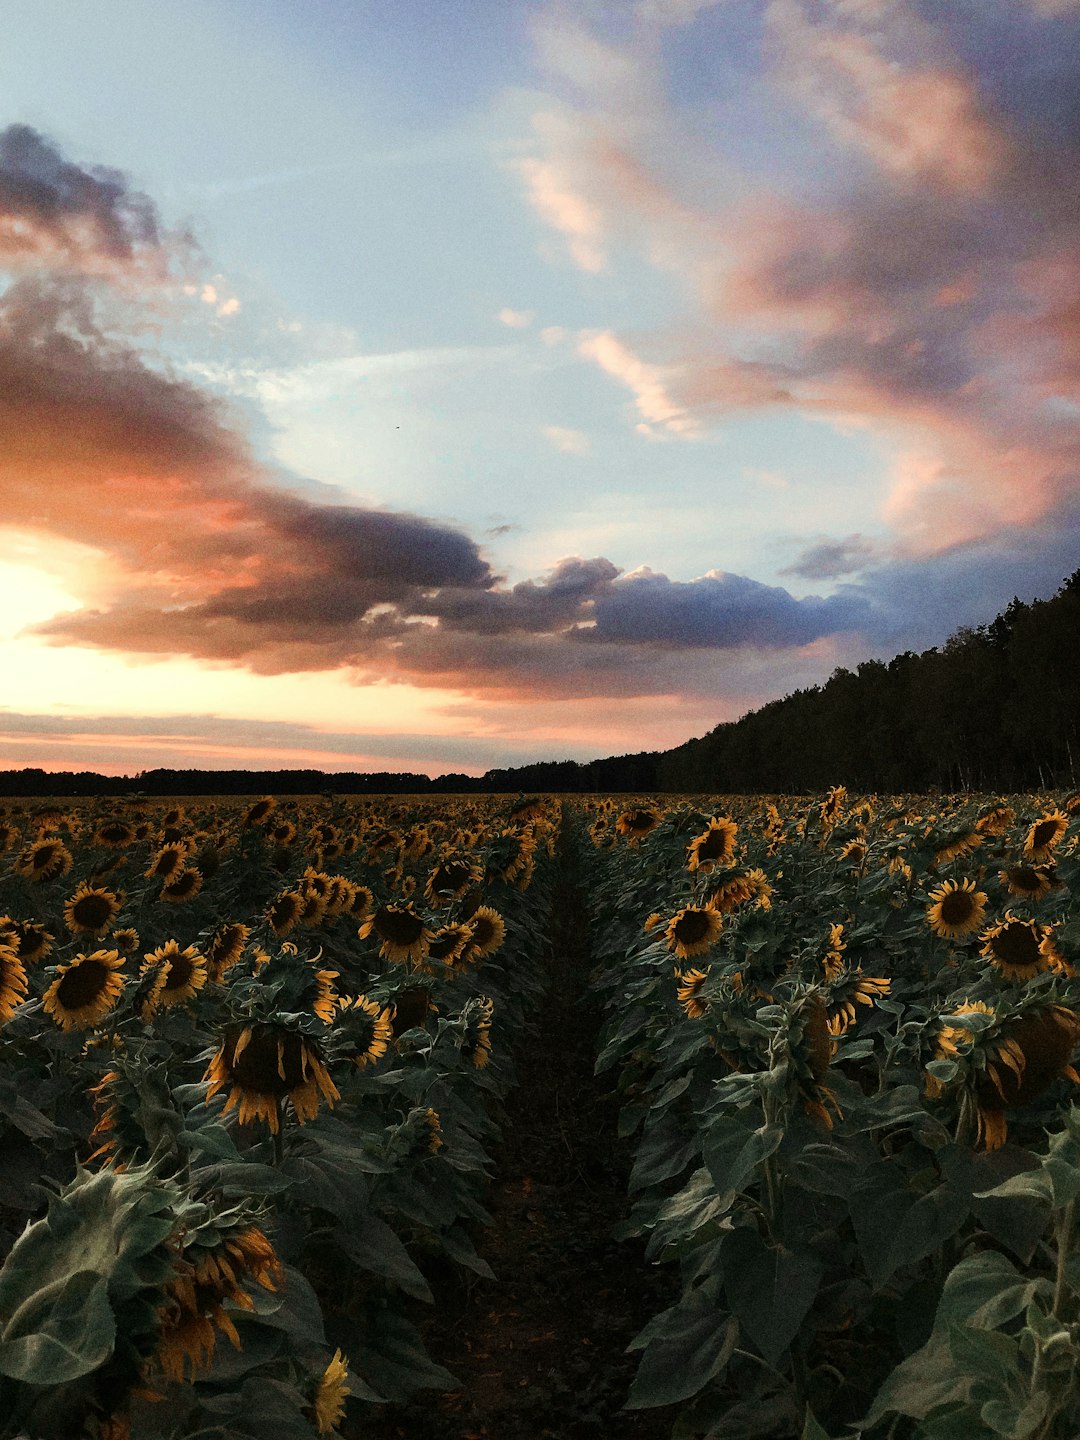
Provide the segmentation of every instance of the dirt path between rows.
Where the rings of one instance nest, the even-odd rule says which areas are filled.
[[[518,1058],[519,1084],[510,1095],[496,1178],[488,1202],[494,1222],[477,1242],[498,1280],[476,1282],[469,1295],[457,1288],[439,1299],[425,1333],[429,1353],[459,1378],[460,1390],[392,1407],[365,1426],[365,1435],[382,1440],[593,1440],[666,1440],[671,1431],[671,1411],[622,1411],[637,1360],[624,1347],[652,1316],[674,1300],[668,1275],[645,1262],[640,1243],[612,1241],[612,1229],[625,1218],[629,1147],[616,1137],[617,1104],[610,1092],[611,1077],[592,1075],[600,1017],[585,997],[589,972],[588,923],[569,857],[564,857],[554,901],[552,983]]]

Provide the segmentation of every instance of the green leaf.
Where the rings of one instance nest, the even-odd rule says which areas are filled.
[[[1008,1258],[995,1251],[984,1251],[960,1261],[947,1276],[935,1319],[935,1330],[956,1323],[984,1329],[997,1329],[1025,1311],[1034,1296],[1051,1290],[1050,1282],[1044,1278],[1023,1276]]]
[[[959,1230],[969,1213],[966,1199],[944,1183],[916,1200],[903,1217],[880,1265],[872,1267],[875,1283],[879,1286],[901,1266],[915,1263],[936,1251],[943,1242]]]
[[[70,1275],[58,1291],[39,1292],[43,1302],[23,1305],[5,1329],[0,1345],[0,1374],[34,1386],[54,1386],[68,1383],[100,1367],[112,1354],[116,1338],[115,1319],[109,1302],[107,1280],[94,1271],[84,1270]]]
[[[830,1440],[828,1434],[816,1418],[808,1405],[806,1409],[806,1415],[800,1440]]]
[[[778,1362],[796,1335],[815,1298],[825,1265],[811,1250],[768,1247],[755,1230],[745,1228],[733,1232],[724,1242],[725,1288],[729,1304],[747,1334],[770,1364]]]
[[[688,1292],[679,1302],[648,1326],[651,1333],[626,1403],[626,1409],[647,1409],[681,1402],[696,1394],[725,1368],[735,1348],[739,1328],[736,1320],[722,1311],[708,1294],[699,1290]]]
[[[337,1227],[334,1232],[334,1241],[360,1271],[390,1282],[413,1298],[434,1304],[434,1297],[422,1273],[408,1254],[403,1244],[388,1224],[377,1216],[367,1213],[358,1231]]]
[[[753,1130],[746,1120],[735,1117],[725,1117],[710,1126],[706,1133],[703,1148],[703,1158],[718,1192],[722,1194],[741,1191],[762,1161],[775,1152],[783,1139],[784,1131],[780,1126],[764,1126]]]

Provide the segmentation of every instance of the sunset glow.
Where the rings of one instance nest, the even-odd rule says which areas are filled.
[[[627,0],[620,4],[402,0],[389,10],[340,0],[319,4],[43,0],[11,12],[0,70],[0,657],[9,682],[0,712],[0,766],[130,773],[156,766],[461,771],[667,747],[845,666],[935,644],[1020,597],[1049,596],[1080,562],[1080,151],[1075,124],[1080,5],[1013,0],[978,7],[960,0]]]

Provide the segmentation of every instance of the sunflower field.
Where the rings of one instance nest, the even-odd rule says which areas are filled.
[[[498,1102],[512,1080],[511,1052],[541,985],[550,868],[560,816],[557,801],[359,799],[155,801],[7,804],[0,819],[0,1438],[327,1436],[374,1404],[445,1386],[451,1377],[426,1351],[414,1317],[436,1274],[490,1274],[474,1246],[496,1142]]]
[[[626,1235],[645,1238],[648,1258],[677,1274],[677,1302],[651,1319],[632,1344],[641,1353],[630,1407],[677,1406],[676,1434],[689,1437],[924,1437],[928,1440],[1069,1440],[1080,1433],[1080,1122],[1073,1057],[1080,1037],[1080,919],[1073,902],[1080,863],[1080,796],[852,798],[839,787],[816,799],[710,797],[687,801],[597,799],[577,807],[574,841],[594,923],[595,987],[607,1010],[598,1065],[621,1096],[620,1130],[634,1154]]]

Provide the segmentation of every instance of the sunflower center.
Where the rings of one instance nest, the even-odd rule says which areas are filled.
[[[283,1098],[291,1090],[304,1084],[307,1079],[305,1060],[311,1058],[304,1037],[295,1033],[267,1027],[255,1030],[239,1058],[234,1058],[239,1034],[230,1038],[226,1053],[230,1056],[229,1065],[235,1083],[247,1091]]]
[[[710,916],[702,910],[687,910],[677,920],[673,931],[674,937],[679,943],[693,943],[704,939],[710,932]]]
[[[69,969],[62,978],[56,993],[57,999],[66,1010],[78,1010],[94,1003],[103,991],[111,972],[99,961],[88,959]]]
[[[1022,922],[1013,922],[1005,925],[999,933],[991,939],[990,945],[995,957],[1004,963],[1021,968],[1040,968],[1041,962],[1038,939],[1030,926]]]
[[[421,917],[412,912],[392,906],[383,906],[377,911],[374,920],[374,926],[381,939],[400,945],[413,945],[420,939],[423,931],[423,921]]]
[[[708,832],[701,840],[697,848],[698,859],[718,859],[723,857],[727,854],[729,846],[729,838],[727,832],[721,829],[716,829]]]
[[[106,925],[113,915],[113,903],[110,897],[102,895],[90,895],[82,897],[73,904],[72,917],[76,924],[96,929]]]
[[[963,924],[972,918],[976,910],[976,903],[972,892],[962,889],[949,892],[941,901],[940,912],[942,921],[950,925]]]
[[[187,985],[191,978],[194,968],[192,958],[183,952],[169,956],[169,967],[164,988],[168,991],[180,989]]]
[[[1058,836],[1058,822],[1054,820],[1048,820],[1037,823],[1033,828],[1031,835],[1031,847],[1037,849],[1047,846]]]

